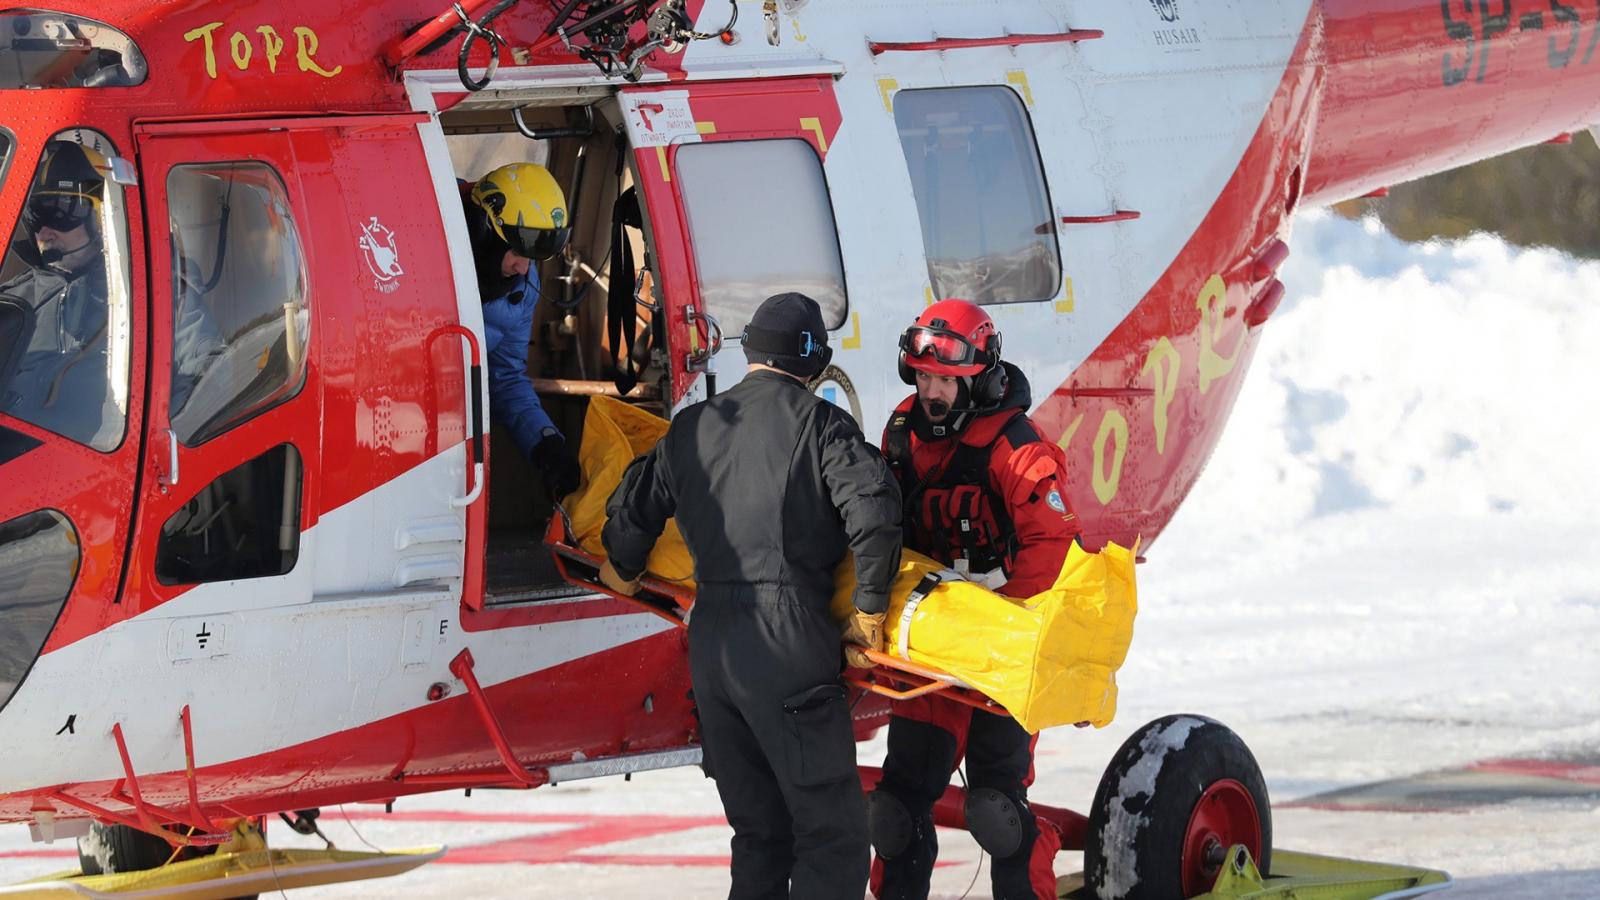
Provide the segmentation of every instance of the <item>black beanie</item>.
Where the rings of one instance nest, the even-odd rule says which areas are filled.
[[[749,321],[742,338],[743,349],[749,363],[767,365],[806,379],[813,378],[823,370],[831,357],[826,326],[817,302],[803,293],[790,292],[772,296],[763,301]]]

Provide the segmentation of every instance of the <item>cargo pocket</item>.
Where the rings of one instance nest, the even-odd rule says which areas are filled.
[[[804,690],[783,700],[789,775],[794,784],[804,787],[824,785],[856,776],[856,757],[853,731],[845,688],[837,683],[828,683]]]

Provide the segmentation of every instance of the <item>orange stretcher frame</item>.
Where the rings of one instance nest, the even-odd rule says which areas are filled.
[[[637,596],[622,595],[599,583],[598,570],[602,560],[576,544],[571,538],[570,520],[558,504],[544,538],[544,544],[551,552],[559,575],[570,584],[638,606],[681,627],[685,627],[695,599],[695,592],[687,586],[645,575],[641,580],[641,590]],[[872,670],[848,669],[844,678],[847,684],[894,701],[930,696],[940,697],[998,715],[1009,715],[1003,707],[942,670],[913,663],[879,651],[867,650],[866,654],[877,666]]]

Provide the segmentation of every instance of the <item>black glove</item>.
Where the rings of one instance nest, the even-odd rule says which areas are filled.
[[[558,434],[549,434],[534,447],[530,455],[533,463],[539,469],[546,488],[552,500],[558,501],[576,490],[581,484],[582,472],[576,456],[567,448],[564,438]]]

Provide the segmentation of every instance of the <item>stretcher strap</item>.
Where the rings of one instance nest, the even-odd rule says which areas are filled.
[[[900,658],[909,661],[909,636],[915,611],[922,601],[930,594],[945,580],[950,577],[959,578],[959,574],[946,570],[926,574],[909,595],[901,614],[898,633],[897,647]]]

